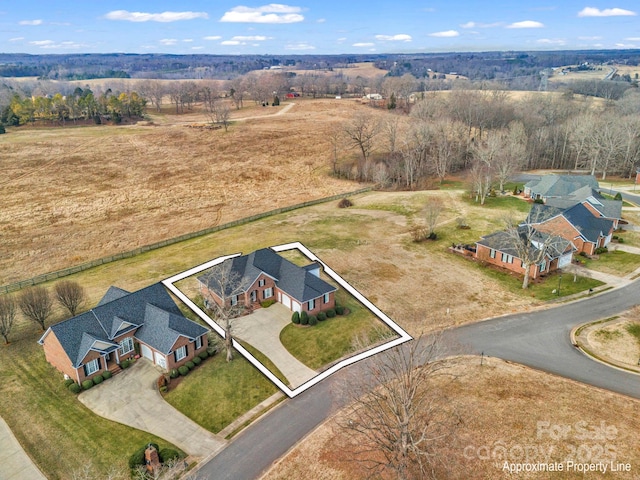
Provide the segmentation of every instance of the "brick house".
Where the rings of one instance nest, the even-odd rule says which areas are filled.
[[[529,275],[532,280],[545,274],[570,265],[574,249],[573,245],[565,239],[556,235],[551,235],[536,230],[530,231],[528,226],[520,226],[518,232],[524,240],[530,243],[530,248],[538,250],[544,249],[541,262],[529,265]],[[509,270],[524,276],[525,272],[522,260],[519,256],[518,250],[514,246],[514,239],[510,234],[504,231],[500,231],[485,236],[476,243],[476,258],[481,261]]]
[[[264,248],[245,255],[228,259],[216,266],[208,273],[198,277],[200,292],[207,303],[212,301],[220,305],[224,301],[231,305],[240,304],[250,309],[260,307],[260,302],[271,299],[281,303],[292,311],[305,312],[312,315],[335,307],[335,294],[337,288],[320,278],[320,266],[317,262],[301,268],[268,248]],[[222,271],[229,281],[225,282],[219,280]],[[221,292],[224,286],[226,292]]]
[[[112,286],[94,309],[58,323],[48,328],[38,342],[44,347],[45,359],[62,373],[79,383],[109,370],[113,373],[119,371],[121,362],[135,355],[138,349],[141,356],[166,370],[179,367],[208,347],[207,329],[196,323],[185,318],[163,285],[158,283],[132,293]]]
[[[571,208],[564,209],[547,205],[533,205],[528,217],[525,223],[533,225],[539,231],[560,236],[571,242],[575,247],[577,252],[593,255],[598,247],[605,247],[610,243],[616,223],[615,219],[604,217],[596,207],[589,202],[575,204]]]

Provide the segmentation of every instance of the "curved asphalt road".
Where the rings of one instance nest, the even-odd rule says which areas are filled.
[[[592,360],[571,345],[569,334],[573,327],[582,323],[612,316],[627,309],[640,302],[640,282],[634,282],[628,286],[603,293],[587,299],[544,310],[496,318],[445,331],[445,339],[460,345],[461,353],[479,353],[519,363],[554,374],[640,399],[640,376],[611,368]],[[257,478],[279,458],[345,403],[339,394],[341,376],[340,372],[294,398],[287,400],[261,420],[245,430],[222,451],[200,469],[198,478],[228,480]],[[366,360],[348,368],[361,368],[366,365]]]

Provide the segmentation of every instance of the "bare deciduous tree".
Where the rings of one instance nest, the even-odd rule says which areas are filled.
[[[524,128],[520,122],[512,122],[507,130],[503,130],[492,135],[497,135],[496,141],[498,145],[493,160],[493,165],[500,192],[504,192],[504,185],[513,174],[525,163],[526,139]]]
[[[59,281],[55,286],[55,292],[56,298],[59,304],[68,310],[71,316],[75,316],[78,310],[86,299],[85,289],[77,282],[68,280]]]
[[[363,162],[366,163],[374,147],[374,140],[380,129],[380,124],[376,118],[369,113],[363,112],[357,112],[350,121],[346,122],[343,126],[343,130],[346,137],[352,146],[360,150]]]
[[[435,228],[436,228],[438,219],[444,207],[444,205],[441,199],[436,197],[430,197],[425,204],[424,209],[424,214],[428,231],[428,237],[433,239],[436,237]]]
[[[354,459],[366,465],[374,476],[391,471],[399,480],[434,477],[443,460],[438,454],[438,450],[454,436],[457,419],[451,403],[439,388],[435,387],[434,382],[447,378],[452,379],[451,364],[443,358],[444,350],[441,338],[435,337],[427,340],[423,338],[368,359],[365,371],[357,370],[347,379],[348,385],[343,391],[350,403],[339,425],[356,438],[358,447]]]
[[[219,298],[219,302],[215,301],[207,303],[207,307],[211,310],[216,321],[221,325],[225,332],[225,340],[226,357],[227,363],[233,359],[233,320],[241,315],[246,307],[241,297],[244,293],[242,286],[242,279],[240,275],[232,269],[232,262],[228,260],[212,268],[204,277],[206,281],[208,288],[216,294]]]
[[[18,303],[22,312],[26,317],[39,325],[44,332],[45,329],[45,322],[52,313],[53,303],[48,291],[45,287],[37,286],[26,288],[19,296]]]
[[[8,339],[14,323],[16,315],[16,303],[13,297],[6,295],[2,295],[0,298],[0,334],[5,339],[5,344],[9,343]]]

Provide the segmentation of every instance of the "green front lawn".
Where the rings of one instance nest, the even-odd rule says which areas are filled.
[[[640,255],[630,253],[618,250],[608,252],[604,254],[600,254],[598,259],[591,259],[584,257],[579,257],[580,259],[587,268],[613,275],[624,276],[640,268]]]
[[[320,322],[314,326],[302,326],[291,323],[280,332],[280,341],[291,354],[310,368],[316,370],[328,365],[354,351],[354,338],[363,338],[365,342],[372,344],[384,338],[392,338],[396,334],[385,325],[349,294],[342,290],[338,290],[336,297],[337,303],[346,307],[351,311],[349,315],[336,317]]]
[[[475,199],[475,195],[471,196],[466,192],[463,197],[468,205],[484,209],[492,209],[496,208],[503,209],[507,209],[511,212],[515,212],[515,215],[522,216],[524,219],[531,209],[531,204],[520,197],[516,197],[509,195],[502,196],[499,193],[496,197],[486,196],[484,205],[480,205],[480,201],[476,202]]]
[[[220,353],[213,357],[208,359],[188,374],[174,390],[170,390],[164,398],[170,404],[209,431],[217,433],[245,413],[278,391],[277,387],[249,362],[236,352],[231,362],[226,362],[224,353]]]
[[[123,474],[123,478],[128,478],[128,460],[131,454],[149,442],[156,442],[161,447],[176,447],[150,434],[105,419],[94,414],[81,403],[64,385],[62,375],[45,361],[44,354],[34,335],[6,346],[0,344],[0,415],[7,423],[19,441],[49,479],[70,479],[86,465],[91,466],[92,478],[107,478],[108,472],[114,469]],[[100,388],[108,388],[108,381]]]

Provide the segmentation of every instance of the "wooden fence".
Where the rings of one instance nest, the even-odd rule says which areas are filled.
[[[373,187],[367,187],[358,190],[318,199],[265,212],[248,217],[183,235],[137,248],[133,250],[116,254],[87,262],[68,268],[36,276],[32,278],[9,284],[0,287],[0,293],[9,293],[26,287],[44,283],[64,277],[102,265],[127,258],[130,258],[149,251],[158,249],[181,242],[227,229],[283,213],[302,208],[332,201],[371,191]]]

